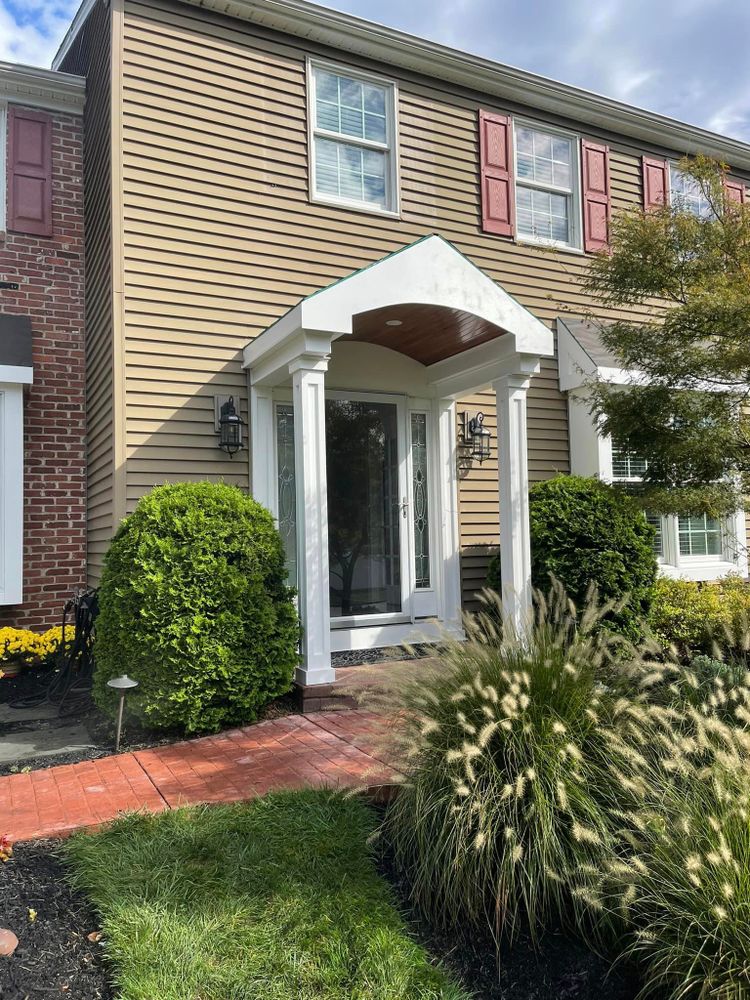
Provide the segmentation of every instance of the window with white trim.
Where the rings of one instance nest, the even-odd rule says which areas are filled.
[[[613,442],[612,447],[612,461],[611,478],[613,482],[624,483],[641,483],[647,468],[646,460],[628,452]],[[664,519],[661,515],[646,511],[645,516],[646,520],[655,528],[655,535],[653,545],[655,554],[660,558],[665,556],[664,542],[665,532]]]
[[[711,578],[714,569],[720,573],[724,573],[733,568],[737,558],[738,543],[732,541],[732,534],[736,531],[735,518],[719,519],[705,513],[687,516],[675,515],[661,515],[646,511],[646,519],[655,529],[654,550],[662,566],[698,578]],[[613,482],[626,483],[636,483],[641,481],[648,465],[644,459],[632,455],[616,444],[612,443],[611,478]],[[738,516],[742,529],[742,515]]]
[[[310,61],[308,78],[311,149],[311,193],[314,200],[394,214],[398,211],[396,128],[396,96],[394,83],[327,64]]]
[[[517,232],[522,238],[565,247],[580,249],[580,176],[577,137],[569,133],[543,129],[515,120],[514,126],[516,222]]]
[[[714,212],[699,183],[694,177],[680,169],[675,163],[670,162],[669,167],[670,199],[672,205],[676,208],[695,215],[700,218],[713,218]]]

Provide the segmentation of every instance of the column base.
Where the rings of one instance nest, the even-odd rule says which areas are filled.
[[[295,673],[295,683],[303,687],[334,684],[336,677],[335,669],[329,663],[327,666],[323,665],[312,667],[307,667],[303,665],[298,666]]]

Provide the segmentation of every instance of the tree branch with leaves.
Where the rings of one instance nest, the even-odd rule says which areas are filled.
[[[629,452],[646,460],[647,468],[641,484],[632,488],[646,508],[660,513],[707,513],[718,518],[739,509],[750,482],[750,208],[729,198],[724,184],[726,166],[700,155],[679,165],[702,193],[706,210],[695,215],[679,197],[656,209],[622,211],[613,218],[610,252],[594,256],[585,283],[586,292],[602,307],[634,317],[603,324],[601,335],[604,345],[631,374],[629,384],[617,386],[593,379],[589,383],[592,411],[601,421],[602,430]]]

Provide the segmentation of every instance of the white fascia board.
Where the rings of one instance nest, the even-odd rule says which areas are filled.
[[[71,114],[82,114],[85,102],[86,82],[84,77],[55,71],[0,61],[0,100],[38,109]]]
[[[82,0],[78,9],[52,61],[52,69],[57,70],[62,61],[72,46],[89,15],[95,6],[97,0]]]
[[[285,343],[300,332],[302,328],[300,303],[289,311],[277,321],[248,343],[243,350],[243,367],[247,368],[256,365],[260,360],[271,356]]]
[[[4,383],[18,385],[33,384],[33,368],[29,366],[0,365],[0,383]]]
[[[630,136],[681,155],[703,152],[727,162],[735,168],[750,172],[750,145],[668,117],[631,106],[596,93],[446,46],[357,17],[302,0],[181,0],[188,4],[259,24],[269,29],[296,36],[381,63],[397,66],[428,77],[448,81],[515,106],[521,105]],[[67,37],[62,46],[69,46],[73,40]]]

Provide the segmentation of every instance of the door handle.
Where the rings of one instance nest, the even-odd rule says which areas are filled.
[[[409,505],[407,498],[404,496],[399,506],[400,506],[403,518],[406,519]]]

